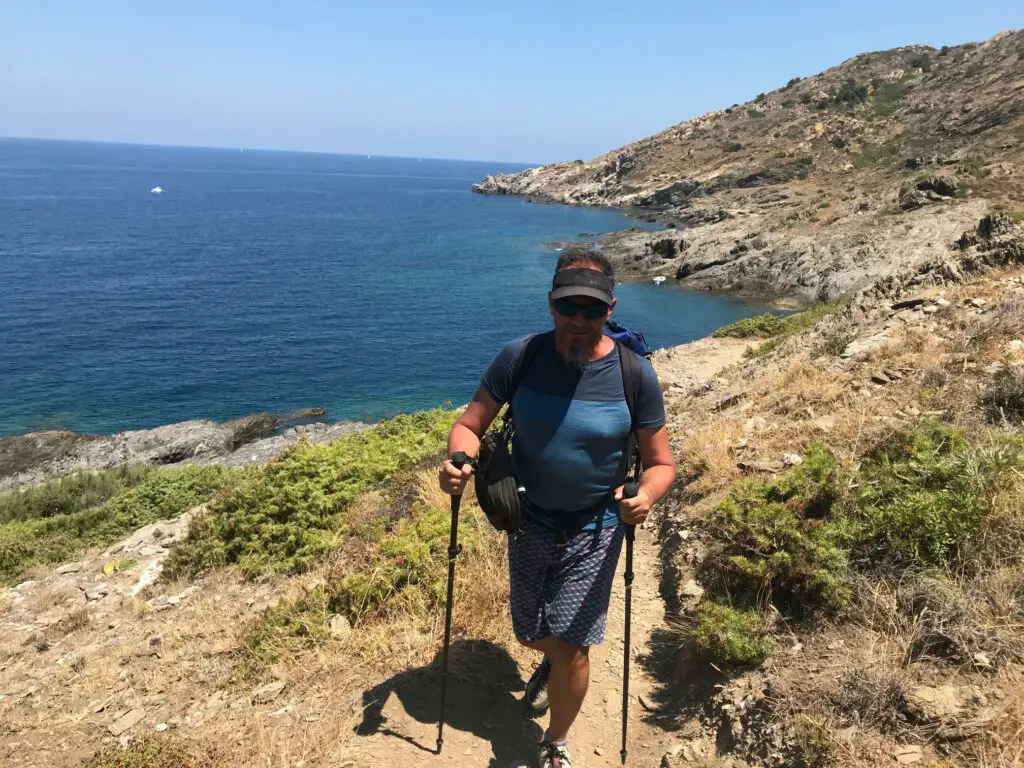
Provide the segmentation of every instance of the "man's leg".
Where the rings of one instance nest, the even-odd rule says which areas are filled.
[[[551,636],[535,641],[520,642],[528,647],[541,651],[551,662],[551,670],[548,680],[548,692],[550,711],[548,734],[553,741],[560,741],[566,739],[570,728],[577,717],[587,692],[589,683],[589,648],[570,644]]]

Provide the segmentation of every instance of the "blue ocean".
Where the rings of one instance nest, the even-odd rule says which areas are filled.
[[[265,410],[280,414],[312,405],[328,409],[328,419],[372,421],[398,413],[468,401],[484,368],[506,340],[551,327],[545,299],[557,254],[551,242],[638,225],[615,211],[522,203],[519,199],[474,195],[469,187],[489,173],[520,171],[519,165],[422,159],[36,141],[0,139],[0,436],[58,427],[99,434],[196,418],[223,420]],[[653,347],[684,343],[763,308],[721,296],[683,291],[669,284],[629,283],[618,288],[620,322],[643,330]]]

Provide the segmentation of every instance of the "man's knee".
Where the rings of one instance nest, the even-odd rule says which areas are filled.
[[[568,643],[557,638],[552,638],[551,648],[552,662],[558,664],[562,664],[577,668],[587,666],[589,659],[589,647]]]

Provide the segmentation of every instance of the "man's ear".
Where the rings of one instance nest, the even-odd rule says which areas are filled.
[[[617,299],[613,297],[611,304],[609,305],[608,316],[610,317],[617,303]]]

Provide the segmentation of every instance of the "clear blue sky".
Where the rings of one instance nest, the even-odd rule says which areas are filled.
[[[0,5],[0,135],[540,162],[590,157],[702,113],[740,102],[784,84],[790,77],[811,75],[861,52],[917,43],[937,46],[984,39],[1001,30],[1024,25],[1023,0],[750,0],[618,2],[572,0],[356,2],[343,0],[1,0]]]

